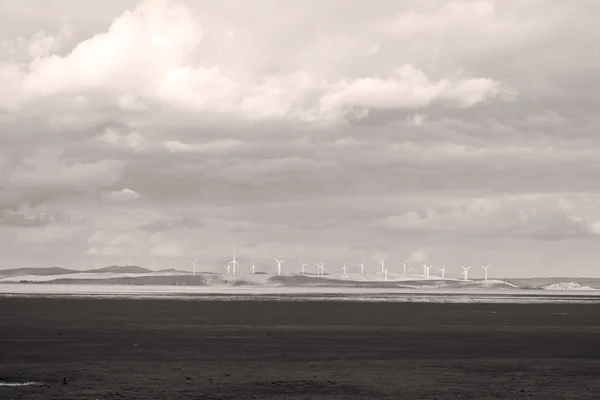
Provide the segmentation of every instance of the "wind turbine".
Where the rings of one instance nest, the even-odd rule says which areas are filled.
[[[193,265],[193,275],[196,275],[196,262],[197,262],[199,258],[197,258],[193,261],[187,261]]]
[[[361,275],[364,275],[364,262],[360,262],[362,263],[358,265],[361,269]]]
[[[236,270],[236,266],[240,264],[236,261],[236,256],[234,253],[232,261],[231,260],[228,264],[228,267],[230,264],[232,268],[232,272],[235,276]]]
[[[423,273],[425,276],[427,268],[427,264],[423,264],[422,267],[424,268]]]
[[[154,260],[152,260],[153,269],[152,273],[153,271],[153,276],[155,276],[156,270],[156,264]]]
[[[407,270],[407,266],[408,260],[406,260],[403,264],[402,262],[403,268],[403,274],[406,275]]]
[[[275,258],[274,258],[275,260],[278,264],[278,275],[281,275],[281,264],[286,260],[279,260]]]
[[[387,281],[388,279],[388,269],[385,269],[384,272],[384,280]]]
[[[324,264],[323,262],[319,263],[314,262],[317,267],[317,275],[319,276],[323,276],[324,272]]]
[[[344,274],[345,277],[347,274],[347,269],[348,269],[345,262],[343,262],[343,267],[341,268]]]
[[[255,274],[256,265],[255,267],[254,262],[252,262],[251,267],[250,269],[253,275]]]
[[[445,265],[443,265],[441,269],[438,271],[442,272],[442,279],[446,278],[445,277],[445,271],[446,273]]]
[[[469,269],[473,268],[471,266],[467,267],[462,266],[463,271],[462,275],[464,275],[464,281],[467,281],[468,279],[468,273]]]
[[[380,263],[381,265],[381,270],[383,273],[385,269],[384,265],[385,266],[384,260],[383,257]]]
[[[305,275],[305,267],[307,264],[301,262],[300,264],[301,264],[302,271],[302,275]]]
[[[429,279],[429,271],[431,267],[432,269],[432,265],[428,265],[430,266],[425,266],[426,274],[426,279]]]
[[[488,268],[492,265],[489,265],[485,266],[481,266],[485,271],[485,281],[489,280],[488,279]]]

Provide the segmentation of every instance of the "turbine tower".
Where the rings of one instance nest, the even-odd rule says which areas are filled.
[[[228,266],[229,265],[231,265],[232,269],[232,272],[235,276],[236,270],[236,266],[240,264],[236,261],[236,256],[234,253],[233,258],[233,260],[229,262]]]
[[[442,272],[442,279],[445,279],[445,274],[446,270],[444,264],[441,269],[438,271]]]
[[[195,277],[196,273],[196,262],[197,262],[199,258],[197,258],[193,261],[187,261],[193,265],[193,274]]]
[[[488,268],[492,265],[489,265],[485,266],[481,266],[485,271],[485,281],[489,280],[488,279]]]
[[[275,258],[273,259],[277,262],[278,266],[278,275],[281,275],[281,270],[282,272],[281,265],[285,260],[279,260]]]
[[[156,270],[156,264],[154,260],[152,260],[153,269],[152,273],[153,271],[153,276],[155,276]]]
[[[403,274],[406,275],[407,269],[408,260],[406,260],[403,264],[402,262],[403,268]]]
[[[307,264],[301,262],[300,265],[301,263],[301,267],[302,275],[305,275],[305,268]]]
[[[468,279],[468,273],[469,269],[473,268],[471,266],[467,267],[462,266],[463,271],[462,275],[464,275],[464,281],[467,281]]]
[[[426,276],[427,264],[423,264],[422,267],[424,268],[423,272],[424,276],[425,274]]]
[[[317,262],[313,263],[317,266],[317,276],[322,276],[323,274],[323,268],[324,264],[323,262],[319,263],[315,263]]]
[[[381,270],[383,273],[385,269],[385,265],[383,257],[380,263],[381,265]]]
[[[341,268],[344,274],[345,277],[347,274],[347,269],[348,269],[345,262],[343,262],[343,267]]]
[[[253,275],[255,274],[256,267],[254,263],[255,262],[252,262],[251,267],[250,269]]]
[[[360,262],[362,263],[358,265],[361,269],[361,275],[364,275],[364,262]]]
[[[427,279],[431,278],[429,276],[429,271],[431,267],[432,269],[432,265],[428,265],[430,266],[425,266],[426,274],[426,279]]]
[[[384,280],[387,281],[388,279],[388,269],[385,269],[384,272]]]

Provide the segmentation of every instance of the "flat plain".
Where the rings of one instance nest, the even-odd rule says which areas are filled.
[[[0,382],[41,382],[40,386],[0,387],[0,399],[396,399],[595,399],[600,391],[600,304],[483,304],[320,302],[192,300],[160,299],[119,299],[22,297],[0,297]]]

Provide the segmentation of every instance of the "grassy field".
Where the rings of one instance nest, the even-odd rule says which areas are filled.
[[[363,399],[594,399],[600,392],[600,357],[600,305],[555,305],[376,303],[140,300],[19,298],[1,297],[0,302],[0,381],[40,381],[44,385],[24,387],[0,387],[0,399]]]

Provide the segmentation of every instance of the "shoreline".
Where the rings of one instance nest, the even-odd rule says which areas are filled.
[[[560,302],[591,303],[600,303],[600,290],[591,291],[587,290],[506,289],[458,288],[422,288],[418,289],[400,288],[319,287],[258,286],[195,286],[137,285],[51,284],[0,283],[0,297],[59,297],[163,299],[206,300],[250,300],[319,301],[355,301],[378,302],[448,302],[459,303],[464,302],[521,303],[556,303]]]

